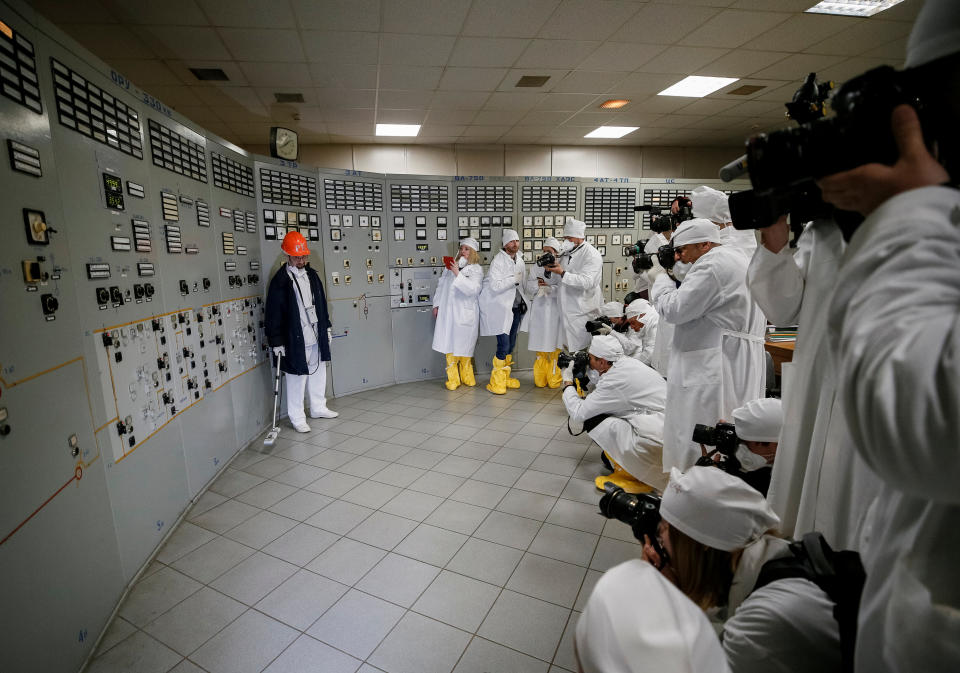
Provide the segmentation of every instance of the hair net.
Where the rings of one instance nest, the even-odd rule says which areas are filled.
[[[715,631],[705,613],[655,568],[645,561],[633,559],[611,568],[598,580],[577,623],[575,637],[577,651],[584,673],[643,673],[651,671],[696,671],[700,673],[730,673],[727,660]]]
[[[550,247],[559,252],[561,245],[557,239],[553,237],[548,237],[543,241],[542,248]]]
[[[710,220],[716,223],[726,223],[732,221],[728,203],[728,196],[722,192],[706,186],[699,186],[692,190],[690,197],[692,204],[692,213],[695,218],[701,218]]]
[[[515,230],[511,229],[504,229],[502,233],[502,242],[501,247],[505,247],[509,243],[513,241],[519,241],[519,235]]]
[[[721,241],[719,228],[710,220],[699,218],[695,218],[681,223],[673,235],[671,241],[674,248],[689,244],[707,242],[720,243]]]
[[[655,311],[649,301],[642,299],[637,299],[632,302],[626,307],[625,314],[626,318],[635,318],[642,314],[646,314]]]
[[[734,551],[745,547],[769,530],[778,526],[780,521],[762,494],[741,479],[715,467],[705,466],[694,466],[684,473],[672,468],[669,482],[663,494],[660,511],[662,518],[668,523],[695,540],[709,547],[725,551]]]
[[[563,230],[564,237],[572,237],[580,239],[586,238],[585,237],[586,224],[582,221],[576,220],[574,217],[567,216]]]
[[[773,398],[763,398],[750,401],[732,412],[737,436],[742,439],[750,441],[767,442],[778,442],[783,423],[783,413],[781,400]]]
[[[623,305],[619,302],[607,302],[601,306],[600,310],[602,315],[609,318],[619,318],[623,316]]]
[[[624,352],[620,343],[615,337],[608,335],[601,335],[592,337],[588,352],[598,358],[601,358],[612,363],[624,356]]]
[[[908,40],[905,67],[910,68],[921,66],[960,51],[960,8],[955,0],[927,0],[917,16]]]
[[[460,241],[460,246],[466,245],[470,247],[475,251],[479,251],[479,245],[475,238],[470,237]]]

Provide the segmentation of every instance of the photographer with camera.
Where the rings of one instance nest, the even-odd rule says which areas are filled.
[[[529,301],[524,295],[525,289],[523,284],[525,267],[522,256],[518,255],[520,237],[514,229],[504,229],[502,235],[502,248],[493,259],[485,276],[479,299],[480,317],[480,336],[496,336],[497,346],[487,390],[498,395],[506,394],[507,388],[520,388],[519,380],[510,376],[512,364],[512,354],[516,344],[518,331],[526,328],[524,323]]]
[[[569,216],[564,226],[564,240],[561,244],[561,258],[544,269],[560,276],[558,288],[558,300],[563,322],[563,339],[567,349],[573,351],[582,349],[590,343],[590,335],[584,327],[586,321],[599,315],[599,309],[603,301],[601,286],[603,262],[601,255],[594,247],[585,241],[586,224]]]
[[[795,561],[811,548],[806,539],[799,547],[773,534],[779,521],[761,494],[737,477],[711,467],[694,466],[683,474],[674,468],[658,509],[661,518],[655,538],[645,534],[643,557],[662,571],[688,598],[722,623],[722,646],[732,673],[780,673],[835,672],[841,670],[842,655],[840,634],[855,626],[857,580],[855,561],[851,580],[846,578],[843,552],[835,553],[814,537],[812,558],[824,562],[814,568],[837,569],[837,573],[826,572],[824,576],[803,572]],[[818,583],[845,579],[841,587],[831,586],[832,598]],[[842,627],[833,613],[837,604],[844,619]]]
[[[751,230],[742,230],[732,227],[732,218],[728,202],[728,196],[718,190],[705,186],[700,186],[693,189],[690,196],[692,203],[692,212],[694,217],[708,219],[720,228],[721,242],[737,248],[744,252],[748,258],[752,256],[757,247],[757,241],[755,233]]]
[[[475,238],[467,238],[461,241],[456,259],[451,260],[441,275],[434,295],[433,316],[436,320],[432,349],[446,355],[447,380],[445,385],[448,390],[456,390],[460,385],[475,386],[476,382],[471,360],[476,346],[479,324],[478,297],[482,289],[483,273],[478,253],[479,245]]]
[[[672,237],[678,263],[687,264],[689,269],[679,287],[671,276],[661,275],[652,288],[652,302],[662,320],[675,325],[667,382],[668,387],[664,437],[664,468],[692,466],[700,455],[699,446],[690,440],[690,429],[697,423],[711,423],[718,418],[728,418],[736,407],[762,395],[764,376],[763,340],[766,321],[748,293],[745,283],[747,260],[739,251],[720,244],[719,230],[710,220],[694,219],[682,223]]]
[[[562,398],[571,422],[583,424],[589,435],[600,447],[614,466],[614,474],[597,476],[594,484],[602,490],[605,482],[611,482],[631,493],[649,491],[650,487],[639,478],[660,480],[664,401],[666,396],[666,383],[652,369],[624,355],[619,343],[612,335],[593,336],[589,348],[589,367],[599,374],[595,389],[581,399],[573,383],[573,362],[564,371],[564,388]]]
[[[527,274],[525,282],[526,295],[532,299],[528,322],[528,349],[537,353],[533,368],[534,382],[536,387],[560,388],[562,381],[561,373],[557,365],[557,359],[563,344],[562,327],[562,320],[558,303],[558,287],[560,277],[545,270],[546,262],[555,260],[561,246],[560,241],[550,236],[543,242],[543,254],[537,258],[537,263]]]
[[[624,348],[625,354],[655,369],[657,350],[657,336],[659,321],[659,315],[647,299],[636,299],[625,307],[624,323],[627,329],[621,334],[615,334]],[[663,372],[657,370],[662,376]]]

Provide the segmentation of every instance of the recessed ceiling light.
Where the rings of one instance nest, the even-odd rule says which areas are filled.
[[[872,16],[903,2],[903,0],[824,0],[806,10],[807,13],[820,13],[846,16],[867,17]]]
[[[610,126],[601,126],[584,136],[586,138],[621,138],[638,129],[640,127]]]
[[[302,93],[287,93],[275,92],[274,96],[277,103],[304,103],[305,101]]]
[[[689,76],[657,94],[663,96],[703,97],[732,83],[738,81],[738,78],[711,77],[705,76]]]
[[[205,81],[229,81],[229,78],[223,70],[219,68],[188,68],[198,80]]]
[[[727,92],[726,95],[731,95],[744,96],[751,95],[765,88],[767,88],[766,85],[743,85],[735,89]]]
[[[384,124],[378,123],[376,126],[376,136],[417,136],[420,128],[420,124]]]
[[[603,109],[618,109],[627,105],[631,102],[626,99],[612,99],[604,102],[599,107]]]
[[[535,88],[542,87],[550,78],[550,76],[536,76],[524,75],[519,79],[515,85],[515,87],[530,88]]]

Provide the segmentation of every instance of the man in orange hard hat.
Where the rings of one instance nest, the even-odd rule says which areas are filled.
[[[328,314],[324,290],[320,277],[308,264],[309,249],[303,235],[292,230],[284,238],[280,249],[287,255],[287,262],[271,279],[267,295],[266,314],[266,336],[275,356],[280,359],[280,367],[286,375],[287,414],[295,431],[306,433],[312,430],[306,422],[304,407],[304,390],[309,394],[310,418],[336,418],[338,413],[327,408],[325,395],[326,383],[326,362],[330,361],[331,322]]]

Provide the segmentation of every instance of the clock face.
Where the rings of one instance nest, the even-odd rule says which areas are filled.
[[[280,158],[292,161],[296,160],[298,156],[298,138],[297,133],[289,129],[279,127],[275,127],[272,134],[271,143],[274,156]]]

